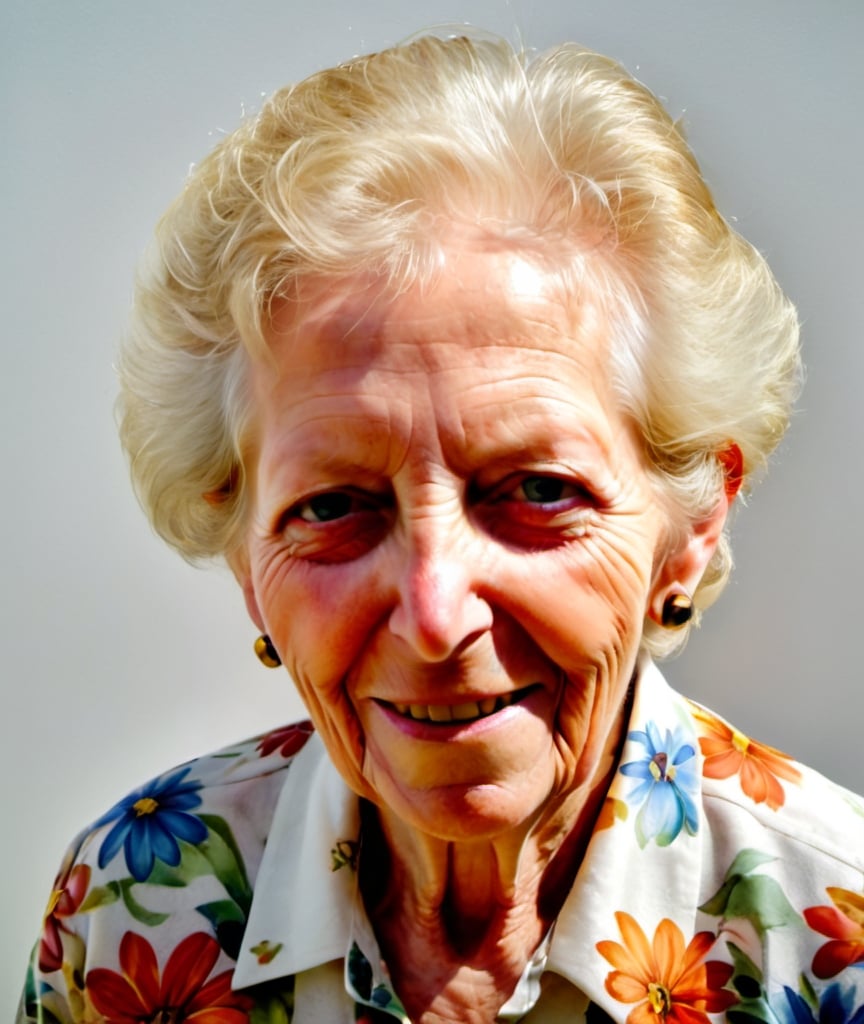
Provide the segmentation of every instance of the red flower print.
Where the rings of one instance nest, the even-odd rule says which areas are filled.
[[[263,736],[256,747],[262,756],[267,756],[279,748],[282,757],[289,758],[300,751],[314,731],[314,727],[310,721],[304,721],[276,729]]]
[[[698,706],[694,706],[694,716],[705,730],[699,741],[704,760],[703,776],[722,780],[738,774],[742,791],[756,803],[766,803],[769,808],[776,811],[785,803],[785,795],[780,779],[797,784],[801,778],[800,772],[792,763],[792,759],[778,750],[749,738]]]
[[[152,947],[143,937],[127,931],[120,943],[119,958],[121,973],[97,967],[87,973],[86,989],[95,1008],[104,1016],[105,1024],[139,1024],[146,1021],[169,1021],[173,1024],[248,1024],[252,1001],[249,997],[230,990],[232,970],[228,970],[207,981],[219,955],[219,947],[214,938],[203,932],[195,933],[182,940],[168,958],[161,980],[156,956]]]
[[[852,964],[864,962],[864,896],[842,888],[828,887],[826,890],[834,906],[816,906],[804,910],[803,915],[811,929],[827,937],[831,940],[823,945],[814,956],[812,967],[813,973],[821,979],[833,977]]]
[[[637,922],[625,912],[616,912],[616,918],[624,942],[600,941],[596,949],[616,969],[607,975],[605,986],[610,995],[621,1002],[635,1005],[627,1017],[627,1024],[710,1024],[707,1014],[722,1012],[739,1000],[734,993],[723,989],[733,973],[732,966],[719,961],[703,961],[716,939],[712,932],[704,931],[696,934],[685,949],[682,931],[668,918],[660,921],[651,944]]]
[[[91,868],[87,865],[80,864],[72,868],[71,864],[62,869],[55,880],[52,893],[44,915],[42,932],[39,945],[38,961],[40,970],[47,973],[60,969],[63,962],[62,932],[69,932],[62,921],[77,912],[85,897],[90,882]]]

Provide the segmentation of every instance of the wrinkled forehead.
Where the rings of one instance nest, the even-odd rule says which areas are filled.
[[[277,298],[271,303],[265,337],[272,358],[283,365],[301,357],[309,342],[326,346],[349,344],[358,361],[371,360],[390,345],[434,343],[441,344],[511,343],[569,353],[574,344],[586,342],[608,354],[606,321],[602,299],[588,286],[575,284],[562,268],[506,245],[445,248],[432,272],[404,286],[370,273],[333,276],[310,276],[297,281],[290,297]]]

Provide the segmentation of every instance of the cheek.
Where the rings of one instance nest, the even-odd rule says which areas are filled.
[[[638,649],[652,579],[653,545],[642,531],[628,529],[621,522],[608,526],[597,526],[576,545],[540,554],[520,566],[511,593],[519,595],[518,614],[521,622],[547,654],[566,671],[583,671],[617,660]]]
[[[339,674],[338,666],[353,655],[370,625],[381,613],[374,600],[377,592],[374,575],[364,569],[361,560],[338,565],[320,565],[291,558],[278,550],[269,559],[264,551],[253,568],[253,585],[265,626],[282,654],[284,661],[304,677],[324,682]]]
[[[609,734],[619,716],[637,660],[653,572],[654,550],[653,538],[635,525],[616,521],[610,528],[596,530],[580,553],[580,568],[573,572],[569,622],[562,626],[562,640],[569,630],[569,649],[562,656],[566,679],[558,708],[558,732],[564,749],[574,758],[574,774],[578,779],[601,756]]]
[[[378,590],[372,577],[356,571],[358,563],[324,567],[276,556],[271,559],[261,556],[252,572],[256,598],[268,633],[282,656],[285,668],[295,683],[309,713],[335,761],[350,775],[363,757],[359,725],[344,682],[352,666],[362,654],[384,613],[383,605],[374,599]]]
[[[608,602],[624,611],[643,606],[651,583],[657,543],[651,520],[646,521],[641,517],[632,519],[623,516],[602,522],[585,540],[586,569],[591,587]]]

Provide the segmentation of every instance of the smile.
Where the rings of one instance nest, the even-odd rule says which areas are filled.
[[[418,721],[437,723],[468,722],[488,717],[524,698],[537,684],[494,697],[485,698],[479,701],[470,701],[458,704],[422,704],[388,703],[387,705],[402,717]]]

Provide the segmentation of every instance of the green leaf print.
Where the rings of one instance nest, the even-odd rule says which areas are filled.
[[[121,898],[120,885],[116,882],[112,882],[105,886],[98,886],[91,889],[86,898],[78,909],[78,913],[84,913],[96,909],[100,907],[109,905]]]
[[[225,953],[234,960],[238,958],[246,923],[246,916],[233,900],[222,900],[200,905],[195,909],[210,922],[214,930],[217,941]]]
[[[762,972],[746,953],[733,943],[728,942],[727,946],[733,962],[734,972],[730,984],[739,995],[739,1003],[727,1011],[727,1018],[730,1024],[776,1024],[776,1017],[770,1007],[765,995]]]
[[[117,886],[126,909],[135,920],[152,927],[158,926],[168,919],[170,915],[166,913],[159,913],[148,910],[133,897],[131,888],[137,884],[135,880],[130,877],[117,882],[109,883],[109,887]]]
[[[208,838],[198,847],[213,867],[213,872],[231,896],[247,915],[251,905],[252,893],[241,854],[231,831],[225,820],[217,816],[201,815],[201,819],[208,827]]]
[[[163,862],[157,861],[148,879],[149,884],[179,887],[186,886],[195,878],[210,876],[215,876],[246,917],[251,904],[252,895],[242,858],[230,829],[222,817],[201,814],[200,819],[207,827],[207,837],[201,843],[194,845],[180,841],[181,859],[177,867],[171,867]]]
[[[763,874],[754,874],[755,869],[775,858],[754,850],[743,850],[735,859],[725,875],[723,883],[717,893],[698,908],[708,914],[726,919],[742,918],[750,921],[761,939],[769,929],[798,923],[800,919],[775,879]]]

